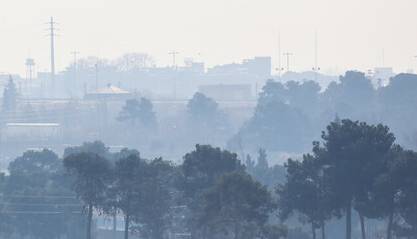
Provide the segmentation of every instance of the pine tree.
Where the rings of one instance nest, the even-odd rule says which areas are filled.
[[[9,80],[8,83],[5,88],[3,94],[3,103],[2,108],[3,112],[10,112],[15,110],[16,108],[17,94],[17,90],[15,85],[11,76],[9,76]]]

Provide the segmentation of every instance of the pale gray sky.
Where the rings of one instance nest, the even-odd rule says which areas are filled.
[[[170,57],[167,53],[174,49],[181,52],[180,58],[199,55],[210,65],[227,63],[258,55],[272,55],[275,62],[277,53],[277,34],[281,32],[282,52],[289,51],[295,53],[292,64],[295,70],[311,69],[314,61],[314,32],[317,28],[319,39],[319,63],[323,70],[334,69],[341,71],[348,68],[364,70],[382,64],[383,52],[385,56],[385,65],[394,67],[398,71],[404,71],[409,68],[417,69],[417,59],[412,59],[417,53],[417,0],[147,0],[73,0],[69,1],[55,0],[3,0],[0,9],[0,71],[24,73],[24,59],[29,55],[35,58],[39,70],[49,70],[49,44],[45,24],[52,15],[59,23],[60,35],[56,42],[57,69],[61,70],[73,59],[70,52],[75,49],[80,52],[80,56],[96,55],[107,58],[113,58],[127,52],[147,52],[155,57],[158,65],[166,65],[170,63]]]

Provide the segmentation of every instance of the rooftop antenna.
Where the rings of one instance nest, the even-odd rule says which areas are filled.
[[[55,51],[54,46],[55,42],[54,42],[56,34],[56,30],[57,30],[55,26],[58,23],[54,22],[53,17],[51,17],[49,22],[47,23],[49,27],[48,29],[49,33],[48,35],[50,38],[50,49],[51,57],[50,55],[51,64],[50,69],[51,67],[51,83],[52,93],[54,96],[55,90]]]
[[[290,70],[290,57],[293,56],[293,53],[287,52],[282,54],[285,56],[286,56],[287,66],[287,72],[291,71]]]
[[[180,54],[178,53],[180,52],[172,51],[167,54],[172,55],[172,61],[173,59],[172,66],[175,70],[176,68],[176,55]]]

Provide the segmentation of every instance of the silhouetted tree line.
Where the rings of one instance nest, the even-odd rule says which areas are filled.
[[[322,133],[322,141],[313,142],[312,152],[304,155],[301,160],[288,159],[284,172],[282,167],[268,165],[266,150],[260,149],[256,162],[248,157],[245,165],[234,153],[207,145],[197,145],[194,150],[184,155],[182,163],[177,165],[159,158],[150,160],[142,158],[138,151],[125,149],[113,154],[102,142],[93,142],[65,149],[62,160],[51,150],[28,151],[10,163],[8,173],[1,176],[1,203],[0,224],[2,236],[9,238],[59,238],[64,235],[70,238],[93,238],[94,215],[124,215],[124,239],[135,233],[144,238],[155,239],[168,238],[169,233],[187,235],[191,238],[260,238],[264,239],[287,238],[299,239],[306,238],[305,227],[300,230],[290,221],[298,218],[301,223],[310,225],[312,238],[317,238],[317,229],[321,232],[319,238],[326,239],[326,224],[341,218],[345,220],[345,239],[352,239],[352,213],[356,213],[360,219],[361,237],[366,238],[366,224],[368,219],[378,219],[386,223],[386,238],[417,238],[417,153],[403,148],[396,144],[394,134],[383,124],[374,125],[357,121],[335,119]]]
[[[124,125],[123,129],[126,133],[122,137],[120,142],[130,145],[134,142],[133,146],[149,144],[149,141],[157,142],[154,146],[156,148],[162,144],[161,140],[158,140],[158,136],[163,138],[163,141],[170,141],[171,136],[177,148],[188,148],[196,142],[203,144],[212,144],[226,141],[231,133],[231,125],[227,116],[219,107],[217,102],[201,93],[197,92],[193,96],[187,103],[184,111],[181,116],[169,125],[164,125],[160,123],[154,109],[152,102],[145,98],[127,100],[120,111],[116,119]],[[137,133],[140,133],[146,137],[139,139],[136,138]],[[164,130],[172,130],[172,132],[158,131],[159,126]],[[173,144],[171,141],[169,144]]]
[[[406,150],[395,144],[395,137],[385,125],[369,125],[363,122],[337,119],[328,126],[322,134],[322,141],[313,143],[312,153],[304,155],[301,161],[289,159],[286,164],[287,172],[286,182],[277,187],[279,213],[280,217],[284,220],[294,213],[302,215],[303,221],[311,224],[312,237],[316,239],[316,230],[321,228],[321,238],[325,238],[325,224],[335,218],[345,217],[346,222],[346,239],[352,239],[352,211],[356,212],[360,220],[361,238],[366,239],[366,219],[379,219],[386,222],[386,234],[384,238],[416,238],[417,226],[416,214],[417,202],[416,197],[417,187],[417,152]]]
[[[325,89],[321,89],[317,82],[311,81],[298,82],[292,81],[284,82],[276,80],[269,80],[264,86],[258,97],[258,102],[253,115],[229,141],[229,148],[238,152],[245,150],[252,152],[261,147],[271,151],[304,152],[308,149],[310,142],[319,137],[317,130],[325,127],[327,123],[337,117],[355,119],[371,123],[383,123],[390,126],[401,144],[414,149],[417,141],[417,129],[414,125],[416,114],[415,107],[417,100],[415,92],[417,88],[417,75],[411,74],[400,74],[392,78],[388,85],[376,87],[364,73],[353,71],[347,71],[337,82],[333,82]]]
[[[62,160],[53,152],[47,149],[40,151],[28,151],[10,163],[8,174],[3,174],[1,179],[1,234],[6,238],[59,238],[63,236],[70,238],[94,238],[94,215],[123,215],[125,226],[124,238],[128,238],[130,234],[135,233],[144,238],[160,239],[167,238],[168,232],[177,233],[191,233],[191,238],[233,235],[234,238],[240,238],[244,235],[252,235],[285,233],[284,228],[266,227],[269,216],[276,204],[267,188],[256,181],[245,172],[245,167],[238,159],[236,154],[206,145],[197,145],[193,151],[185,155],[183,163],[177,166],[160,158],[149,160],[142,158],[137,150],[124,149],[117,153],[111,153],[102,142],[93,142],[65,149]]]

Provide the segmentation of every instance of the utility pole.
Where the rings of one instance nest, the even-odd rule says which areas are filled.
[[[287,66],[287,72],[291,71],[290,70],[290,58],[293,54],[294,53],[287,52],[282,54],[285,56],[286,56]]]
[[[282,34],[278,33],[278,60],[277,58],[278,62],[278,66],[277,71],[278,69],[278,75],[280,79],[281,77],[281,73],[283,69],[282,67],[281,56],[282,56],[281,49],[281,35]]]
[[[74,90],[76,90],[77,86],[77,56],[79,53],[79,52],[75,50],[70,53],[73,55],[74,63],[73,62],[74,66],[74,83],[73,81]]]
[[[50,56],[51,63],[51,67],[50,65],[51,71],[51,84],[52,96],[55,96],[55,54],[54,43],[55,45],[54,39],[56,35],[55,30],[56,32],[56,27],[54,26],[58,23],[54,22],[53,17],[51,17],[50,20],[50,22],[48,22],[49,27],[48,32],[49,30],[50,44],[50,48],[51,58]]]
[[[33,58],[27,58],[25,63],[26,67],[26,86],[29,85],[29,87],[26,87],[27,93],[29,93],[32,88],[33,73],[33,69],[35,65],[35,62]]]
[[[382,62],[382,67],[385,67],[385,50],[383,47],[382,52],[382,60],[381,58]]]
[[[176,66],[176,55],[180,54],[178,53],[180,52],[172,51],[168,53],[168,54],[172,55],[172,59],[173,61],[172,65],[174,69],[178,68]]]
[[[315,31],[314,48],[314,68],[313,66],[314,78],[317,83],[318,74],[318,71],[320,71],[320,67],[318,65],[318,40],[317,31]]]
[[[94,65],[95,69],[95,87],[97,91],[98,88],[98,62]]]
[[[168,54],[172,55],[173,65],[174,66],[172,66],[174,70],[177,70],[176,61],[176,55],[180,54],[178,53],[180,52],[172,51],[168,53]],[[177,89],[176,80],[176,76],[174,76],[174,84],[173,89],[174,87],[173,91],[174,95],[174,100],[176,100],[177,96]]]
[[[415,55],[414,58],[415,59],[417,60],[417,55]],[[417,74],[417,70],[416,73],[414,74]]]

